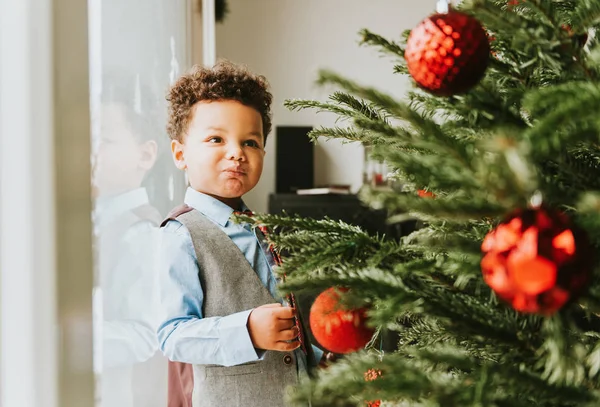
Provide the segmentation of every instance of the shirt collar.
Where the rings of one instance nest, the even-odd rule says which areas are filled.
[[[233,208],[213,197],[188,187],[184,201],[187,205],[201,212],[210,219],[223,227],[225,227],[229,219],[234,212]],[[242,200],[242,211],[246,211],[248,208]]]
[[[94,221],[99,224],[104,224],[124,213],[132,210],[137,207],[145,205],[149,203],[149,199],[145,188],[137,188],[121,194],[99,198],[95,201],[94,214]]]

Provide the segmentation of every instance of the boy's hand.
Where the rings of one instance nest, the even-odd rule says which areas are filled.
[[[278,303],[274,303],[261,306],[256,308],[250,313],[247,325],[249,334],[252,342],[255,348],[266,350],[286,351],[290,351],[299,347],[300,343],[298,339],[299,331],[295,324],[294,317],[296,313],[296,309],[289,307],[284,307]]]

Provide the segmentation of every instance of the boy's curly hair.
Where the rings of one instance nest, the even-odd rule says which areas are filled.
[[[257,110],[261,116],[263,124],[264,141],[265,143],[272,126],[271,111],[272,95],[269,90],[269,85],[265,77],[261,75],[255,75],[245,68],[227,61],[221,61],[211,68],[207,68],[197,65],[188,73],[179,78],[170,89],[167,98],[169,105],[169,117],[167,127],[168,136],[173,140],[183,141],[183,136],[187,131],[192,118],[193,105],[201,101],[215,101],[234,100]]]

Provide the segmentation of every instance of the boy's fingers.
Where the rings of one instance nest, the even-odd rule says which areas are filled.
[[[261,306],[260,308],[278,308],[282,307],[282,304],[278,303],[269,303],[271,304],[266,304]]]
[[[279,336],[279,340],[282,341],[289,341],[293,340],[297,338],[299,334],[299,332],[298,328],[294,327],[291,328],[291,329],[280,331]]]
[[[294,320],[292,319],[280,319],[276,324],[278,331],[282,331],[292,329],[296,325]]]
[[[292,322],[293,323],[283,325],[279,324],[279,332],[292,331],[292,330],[297,332],[298,334],[299,332],[299,330],[297,326]],[[291,321],[293,320],[288,320]]]
[[[291,307],[282,307],[274,312],[276,312],[276,317],[280,319],[292,319],[296,314],[296,309]]]
[[[291,351],[296,349],[300,347],[301,345],[299,341],[295,340],[294,341],[286,342],[277,342],[277,350],[282,351]]]

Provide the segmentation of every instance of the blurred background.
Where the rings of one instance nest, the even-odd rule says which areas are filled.
[[[325,99],[330,92],[314,85],[317,69],[326,68],[400,98],[410,86],[404,78],[392,76],[389,61],[374,55],[375,49],[358,46],[359,30],[366,28],[392,40],[434,11],[435,0],[419,3],[403,0],[226,0],[202,4],[202,0],[90,0],[86,3],[67,0],[0,0],[0,403],[1,407],[58,406],[152,407],[166,405],[166,360],[159,352],[155,337],[157,308],[154,260],[158,226],[170,209],[181,202],[187,184],[184,175],[172,163],[166,131],[166,92],[171,83],[194,64],[212,64],[211,58],[227,58],[267,77],[274,93],[274,131],[269,137],[264,173],[258,186],[244,198],[248,206],[258,212],[286,211],[314,217],[331,216],[350,221],[371,230],[402,234],[403,230],[388,230],[382,214],[363,207],[355,194],[365,182],[387,188],[385,165],[366,161],[363,146],[323,140],[309,144],[307,134],[311,129],[334,124],[335,116],[308,111],[291,112],[282,105],[287,98]],[[214,13],[217,24],[211,24],[206,12]]]

